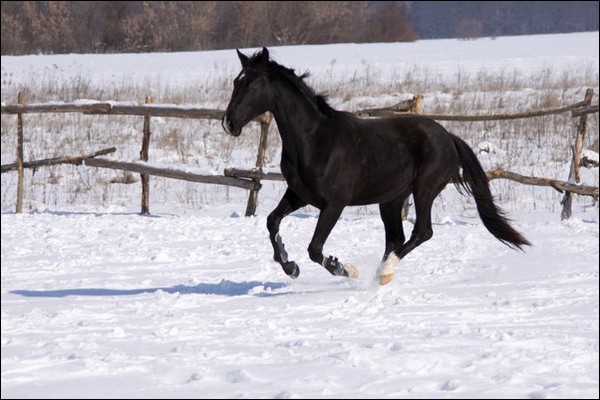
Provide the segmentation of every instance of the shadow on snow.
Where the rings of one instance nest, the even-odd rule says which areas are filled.
[[[58,290],[13,290],[10,293],[28,297],[40,297],[57,298],[71,296],[124,296],[158,292],[192,294],[218,295],[229,296],[252,295],[268,295],[269,291],[279,289],[285,287],[286,283],[276,282],[265,282],[255,281],[235,282],[227,280],[222,280],[218,283],[201,283],[195,286],[179,285],[168,287],[163,287],[132,289],[79,288]]]

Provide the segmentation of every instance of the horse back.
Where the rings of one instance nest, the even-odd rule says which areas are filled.
[[[449,180],[457,173],[459,165],[457,152],[446,129],[434,120],[424,117],[410,115],[356,121],[358,138],[351,139],[356,145],[355,151],[349,159],[356,165],[360,165],[359,178],[355,190],[353,203],[360,204],[389,201],[411,190],[418,176],[434,175],[441,179]]]

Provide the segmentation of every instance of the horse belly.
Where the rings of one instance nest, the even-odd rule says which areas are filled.
[[[384,203],[395,199],[402,195],[405,195],[410,189],[413,178],[413,169],[403,170],[395,170],[390,173],[384,170],[366,175],[368,176],[361,175],[361,181],[356,183],[352,198],[351,205],[364,205],[378,203]]]

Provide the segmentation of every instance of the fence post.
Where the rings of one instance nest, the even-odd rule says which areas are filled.
[[[415,95],[412,100],[412,104],[409,111],[415,114],[419,114],[422,112],[423,96],[421,95]],[[401,215],[401,219],[404,221],[408,219],[408,215],[410,207],[409,195],[405,200],[403,204]]]
[[[256,168],[262,171],[265,161],[265,155],[270,124],[273,118],[271,113],[267,112],[261,117],[260,124],[261,130],[256,163]],[[258,188],[250,190],[245,216],[251,216],[255,214],[257,206],[258,194],[260,189]],[[260,179],[253,177],[253,181],[260,184]]]
[[[143,134],[142,147],[140,153],[140,160],[144,162],[148,162],[148,155],[150,139],[151,132],[150,131],[150,115],[144,115],[143,130]],[[141,214],[149,215],[149,174],[145,173],[141,173],[142,194],[141,203]],[[153,97],[146,97],[145,104],[153,104]]]
[[[17,116],[17,175],[18,179],[17,188],[16,213],[21,213],[23,204],[23,176],[24,172],[23,163],[23,120],[22,113],[18,113]],[[18,104],[23,105],[24,103],[24,93],[19,91],[18,96]]]
[[[581,115],[577,125],[577,129],[575,143],[572,148],[573,156],[569,175],[568,182],[573,183],[580,183],[580,173],[579,173],[581,161],[581,155],[583,148],[583,143],[587,127],[587,115],[589,114],[585,113]],[[561,214],[561,220],[569,219],[572,215],[572,201],[573,193],[566,191],[561,203],[563,207]],[[594,89],[588,88],[585,94],[584,101],[586,106],[590,106],[594,93]]]

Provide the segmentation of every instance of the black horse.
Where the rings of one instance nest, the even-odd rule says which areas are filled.
[[[323,96],[318,95],[302,80],[308,75],[297,76],[294,71],[270,60],[268,50],[264,48],[249,58],[237,50],[243,68],[235,79],[233,92],[222,121],[223,130],[234,136],[239,136],[243,126],[266,111],[272,111],[282,139],[281,171],[288,185],[283,198],[268,217],[267,225],[275,259],[289,277],[296,278],[299,274],[298,264],[289,260],[279,233],[280,221],[294,211],[309,204],[321,210],[314,234],[308,248],[310,258],[335,276],[358,277],[358,271],[353,265],[342,263],[332,256],[326,257],[321,253],[326,240],[346,206],[378,203],[385,229],[386,247],[378,273],[380,285],[392,280],[394,266],[411,251],[432,237],[431,210],[434,199],[450,181],[460,189],[474,196],[480,217],[488,231],[507,246],[520,249],[531,243],[514,229],[493,200],[486,175],[474,153],[463,140],[450,133],[434,120],[416,115],[399,116],[377,119],[360,119],[350,113],[334,110]],[[410,239],[405,241],[401,215],[404,201],[413,194],[416,219]],[[462,178],[459,171],[462,166]]]

